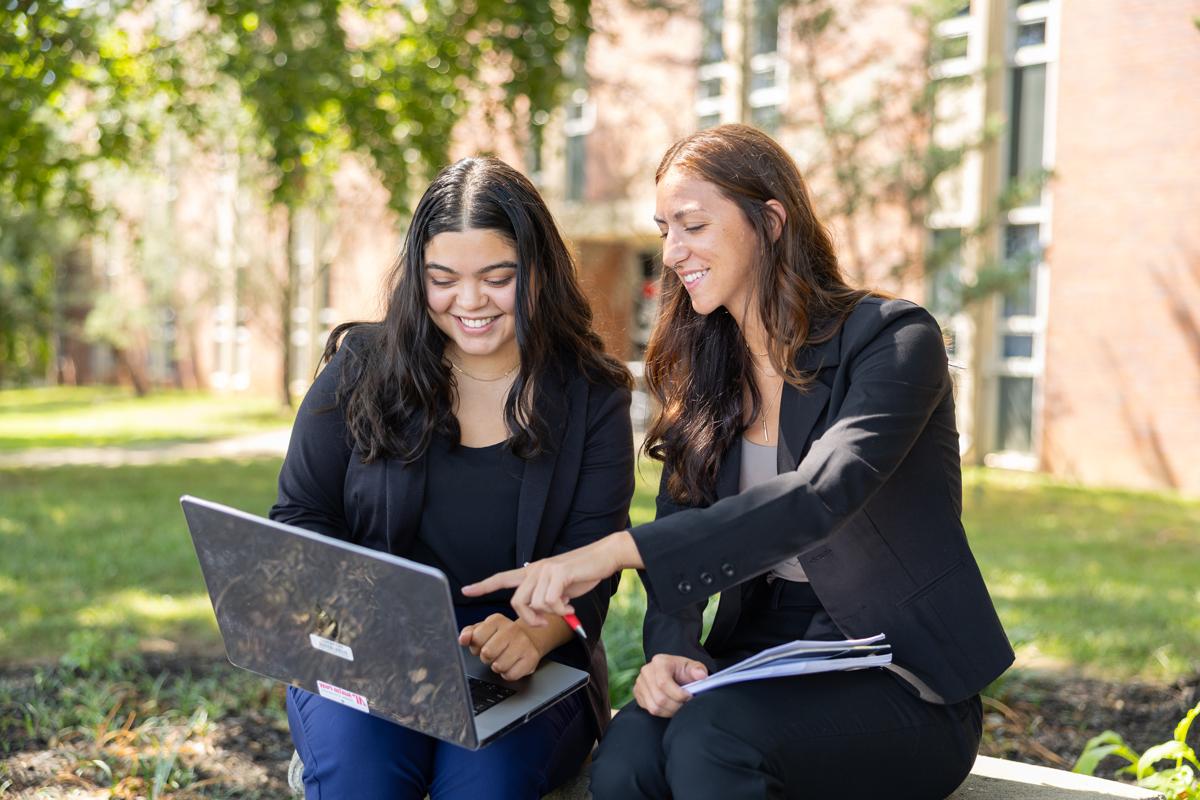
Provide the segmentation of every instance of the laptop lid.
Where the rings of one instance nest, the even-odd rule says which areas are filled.
[[[457,643],[457,626],[449,586],[444,574],[434,568],[186,495],[182,504],[229,659],[236,666],[294,685],[351,707],[470,749],[477,748],[587,682],[586,672],[547,662],[530,678],[513,683],[502,681]],[[479,677],[515,689],[514,696],[475,716],[467,678],[467,663]]]

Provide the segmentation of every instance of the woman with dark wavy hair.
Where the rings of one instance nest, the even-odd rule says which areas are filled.
[[[575,265],[543,201],[529,181],[498,159],[470,157],[448,167],[437,176],[417,205],[391,283],[384,320],[336,327],[325,350],[326,363],[299,409],[271,518],[441,568],[454,589],[495,572],[585,545],[628,522],[633,461],[628,370],[604,351],[576,277]],[[291,687],[286,701],[292,736],[303,763],[308,798],[537,798],[576,772],[609,720],[605,658],[599,636],[611,594],[611,582],[603,581],[574,602],[588,642],[580,642],[561,618],[541,627],[512,619],[506,592],[466,599],[457,608],[461,641],[503,678],[516,681],[548,657],[591,672],[587,691],[574,694],[482,750],[470,752]]]
[[[661,406],[644,443],[649,456],[664,462],[656,521],[608,536],[587,547],[495,576],[463,591],[471,595],[514,586],[513,606],[530,626],[569,609],[592,588],[624,568],[640,568],[649,601],[643,632],[646,657],[630,703],[616,716],[593,764],[592,789],[596,798],[834,798],[869,782],[890,798],[939,798],[951,794],[971,769],[981,733],[980,690],[1007,668],[1013,656],[961,526],[961,476],[952,389],[941,332],[935,320],[918,305],[851,288],[841,275],[832,239],[814,212],[807,188],[792,158],[768,136],[747,126],[727,125],[690,135],[667,150],[656,175],[656,220],[663,237],[662,309],[645,358],[647,383]],[[795,639],[832,640],[886,633],[894,658],[887,667],[728,684],[694,696],[683,686],[756,651]],[[722,593],[710,634],[702,641],[702,615],[708,596]]]

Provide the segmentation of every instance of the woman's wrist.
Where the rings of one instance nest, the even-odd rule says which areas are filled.
[[[573,633],[568,624],[560,617],[550,616],[549,620],[550,624],[543,627],[532,627],[519,620],[515,622],[531,641],[538,653],[539,662],[549,653],[572,639]]]
[[[610,546],[613,559],[614,574],[625,568],[642,569],[644,565],[639,551],[629,529],[611,534],[608,538],[611,542]]]

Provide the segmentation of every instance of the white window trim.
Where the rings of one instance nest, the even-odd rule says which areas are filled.
[[[777,51],[753,56],[750,61],[750,69],[752,74],[774,70],[774,84],[769,87],[765,87],[748,92],[747,97],[748,106],[752,108],[775,107],[782,109],[786,98],[787,74],[787,62]]]
[[[577,119],[571,119],[569,114],[565,115],[563,127],[564,136],[573,137],[586,135],[594,130],[596,119],[596,109],[595,105],[586,89],[579,88],[574,91],[567,104],[568,107],[573,106],[579,107],[581,116]]]
[[[939,38],[954,38],[962,36],[967,37],[967,52],[963,56],[944,59],[930,66],[930,79],[935,80],[956,77],[962,77],[978,72],[983,61],[983,38],[979,35],[980,24],[975,13],[965,17],[957,17],[942,21],[934,28],[934,35]]]
[[[694,112],[697,119],[713,115],[718,115],[719,120],[723,122],[729,119],[728,109],[729,101],[732,96],[729,90],[730,82],[736,76],[732,65],[728,60],[701,65],[698,69],[696,96],[694,104]],[[715,96],[703,98],[699,98],[699,86],[704,82],[718,78],[722,80],[721,93]]]
[[[993,356],[986,368],[990,380],[988,424],[990,446],[997,446],[999,435],[999,379],[1004,376],[1033,378],[1031,418],[1032,453],[995,451],[984,454],[984,465],[1009,469],[1036,470],[1040,464],[1045,401],[1044,387],[1047,317],[1051,276],[1044,255],[1052,239],[1052,198],[1049,190],[1040,192],[1035,204],[1012,209],[1005,215],[1004,225],[1039,225],[1039,251],[1043,255],[1035,266],[1035,315],[1004,317],[1002,313],[1003,296],[994,297],[997,323],[993,339]],[[1006,40],[1007,69],[1046,63],[1045,107],[1043,111],[1043,168],[1051,168],[1055,162],[1055,147],[1057,92],[1057,54],[1059,46],[1060,0],[1045,0],[1014,8],[1008,16]],[[1028,358],[1005,358],[1001,357],[1004,335],[1033,335],[1033,355]],[[1016,48],[1016,33],[1018,25],[1046,21],[1046,40],[1044,44]],[[1011,152],[1010,139],[1005,140],[1004,176],[1008,174],[1007,154]],[[1012,85],[1010,80],[1006,85],[1005,107],[1010,109]],[[997,246],[1003,250],[1005,236],[1001,236]]]

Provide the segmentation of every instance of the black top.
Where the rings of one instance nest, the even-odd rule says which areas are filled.
[[[504,442],[481,448],[454,446],[443,436],[434,436],[426,456],[427,474],[419,527],[410,552],[401,554],[408,558],[441,569],[447,576],[457,605],[505,603],[508,593],[469,599],[460,593],[461,586],[487,578],[501,565],[505,568],[516,561],[516,527],[523,463],[506,449]]]
[[[591,383],[569,363],[564,363],[538,388],[537,411],[550,433],[548,449],[522,463],[513,539],[515,548],[508,560],[491,560],[488,572],[511,568],[585,545],[628,525],[628,510],[633,491],[633,447],[628,389]],[[411,558],[424,514],[429,452],[409,464],[383,457],[366,464],[349,434],[336,391],[344,376],[349,382],[359,378],[362,361],[374,351],[379,326],[364,325],[347,335],[337,353],[316,378],[299,409],[280,476],[278,498],[270,513],[271,518],[368,547]],[[618,582],[607,580],[572,603],[589,637],[585,645],[575,638],[558,649],[572,665],[589,670],[591,678],[586,690],[597,733],[603,730],[611,717],[604,648],[598,646],[609,599]],[[473,507],[495,510],[480,502]]]

